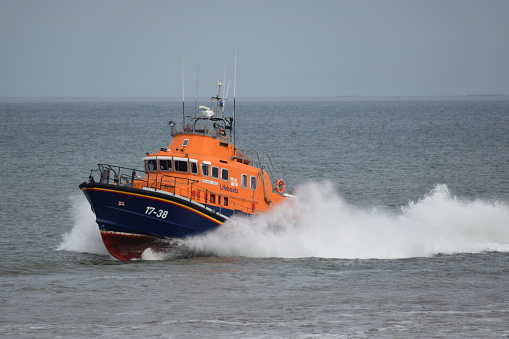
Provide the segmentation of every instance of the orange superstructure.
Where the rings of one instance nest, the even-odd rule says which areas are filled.
[[[148,184],[149,187],[171,192],[202,203],[219,208],[226,208],[250,214],[265,211],[273,204],[284,198],[282,193],[275,192],[275,187],[265,167],[271,162],[263,163],[269,158],[265,154],[261,157],[259,153],[238,149],[230,142],[231,138],[218,132],[221,126],[218,120],[204,119],[198,123],[216,125],[215,129],[201,129],[195,132],[196,126],[192,126],[188,131],[178,131],[172,125],[172,134],[173,138],[167,149],[163,149],[156,153],[149,154],[144,158],[146,175],[145,180],[141,181],[135,181],[137,187]]]

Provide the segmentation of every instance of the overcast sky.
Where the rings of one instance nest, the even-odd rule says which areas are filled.
[[[449,95],[509,93],[509,1],[483,0],[400,0],[347,1],[337,0],[274,0],[130,1],[126,0],[48,1],[0,0],[0,97],[179,97],[181,93],[181,59],[184,54],[185,96],[194,97],[199,63],[198,96],[211,96],[217,78],[223,75],[226,66],[226,78],[233,80],[235,46],[237,46],[237,97],[301,97],[357,95],[365,96],[422,95]]]

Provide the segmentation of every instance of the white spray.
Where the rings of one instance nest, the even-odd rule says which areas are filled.
[[[292,258],[303,257],[348,258],[401,258],[429,256],[440,254],[465,253],[476,253],[486,251],[509,251],[509,206],[501,203],[490,203],[483,201],[464,201],[452,196],[445,185],[439,185],[430,194],[419,201],[402,208],[402,213],[392,213],[375,209],[362,209],[346,203],[335,191],[331,184],[307,184],[300,188],[295,201],[278,207],[270,213],[254,217],[234,218],[216,231],[207,235],[188,239],[184,242],[194,250],[208,251],[221,256],[278,257]]]
[[[63,240],[57,248],[57,250],[73,251],[74,252],[100,254],[105,255],[109,254],[102,241],[98,227],[95,221],[95,216],[90,207],[89,203],[83,195],[70,197],[71,201],[72,199],[74,225],[71,231],[63,235]]]
[[[476,253],[487,251],[509,252],[509,206],[505,203],[494,203],[480,200],[468,201],[452,196],[446,185],[439,185],[426,196],[417,202],[412,202],[401,208],[401,212],[396,213],[373,208],[360,208],[345,202],[330,183],[309,183],[300,187],[295,200],[276,207],[269,213],[248,217],[235,217],[213,232],[183,240],[186,249],[222,256],[271,257],[297,258],[304,257],[344,258],[378,258],[383,259],[433,256],[437,254]],[[85,198],[74,199],[75,224],[70,233],[64,235],[63,240],[58,249],[71,251],[106,254],[94,217]],[[155,260],[168,258],[168,256],[148,252],[142,258]]]

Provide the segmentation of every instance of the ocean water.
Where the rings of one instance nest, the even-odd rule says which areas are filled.
[[[296,189],[296,200],[254,218],[234,218],[216,232],[183,241],[180,247],[164,253],[145,253],[142,261],[120,262],[109,256],[102,244],[92,211],[78,188],[98,162],[141,168],[143,155],[167,146],[169,139],[168,121],[181,119],[181,102],[162,100],[4,99],[0,101],[1,204],[0,209],[0,337],[32,338],[149,337],[186,338],[509,338],[509,99],[503,97],[407,98],[362,98],[237,100],[237,143],[240,147],[269,152],[276,167],[285,172],[287,185]]]

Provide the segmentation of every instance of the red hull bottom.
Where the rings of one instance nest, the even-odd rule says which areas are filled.
[[[101,231],[101,236],[106,248],[112,256],[120,260],[125,260],[140,259],[142,254],[146,249],[150,248],[156,251],[165,248],[161,238],[150,236],[146,236],[134,234],[106,231]]]

